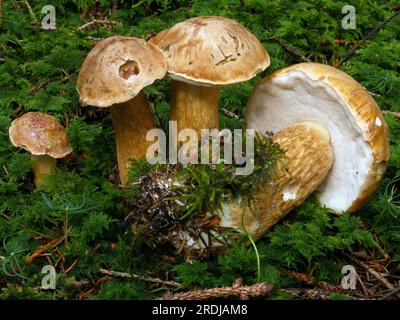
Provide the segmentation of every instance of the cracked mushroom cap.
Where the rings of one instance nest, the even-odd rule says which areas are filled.
[[[14,120],[9,129],[9,136],[11,141],[14,146],[23,148],[34,155],[47,155],[54,158],[62,158],[71,153],[72,151],[70,146],[65,128],[52,116],[39,112],[29,112]]]
[[[337,69],[327,65],[312,63],[301,63],[279,70],[270,76],[262,80],[255,88],[248,102],[246,118],[247,126],[261,132],[267,130],[278,131],[302,121],[312,121],[323,125],[330,134],[334,157],[333,167],[325,180],[319,189],[319,199],[322,204],[338,213],[345,211],[351,212],[360,208],[376,190],[383,176],[387,166],[390,154],[388,130],[382,114],[377,104],[368,92],[356,81],[352,77]]]
[[[158,46],[164,53],[167,59],[169,76],[173,79],[180,81],[205,85],[230,85],[246,81],[252,78],[258,73],[266,69],[270,63],[268,54],[256,37],[237,22],[223,17],[211,16],[203,16],[186,20],[158,33],[148,42]]]
[[[148,44],[145,40],[132,37],[114,36],[98,42],[92,49],[84,61],[79,74],[77,82],[77,90],[80,95],[80,100],[83,104],[100,107],[109,107],[114,104],[125,102],[133,98],[145,87],[153,83],[156,79],[160,79],[165,76],[167,65],[165,58],[158,47],[152,44]]]

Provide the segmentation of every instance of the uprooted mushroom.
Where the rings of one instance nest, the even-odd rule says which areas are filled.
[[[272,180],[260,186],[252,196],[250,200],[238,199],[222,204],[222,209],[216,213],[220,219],[219,227],[223,228],[236,229],[242,234],[246,233],[254,239],[258,239],[272,226],[288,213],[299,205],[317,188],[327,175],[333,162],[333,155],[328,132],[321,126],[312,122],[303,122],[284,129],[273,136],[274,143],[278,144],[285,155],[277,163]],[[181,232],[174,241],[179,248],[184,248],[192,254],[223,246],[222,238],[211,229],[206,232],[200,233]],[[220,239],[211,243],[211,239]],[[209,213],[212,218],[215,213]]]
[[[269,56],[257,38],[237,22],[223,17],[209,16],[192,18],[177,24],[168,29],[162,31],[148,41],[156,45],[164,52],[168,65],[168,74],[172,80],[172,86],[170,120],[177,121],[178,132],[187,128],[194,129],[200,137],[201,129],[218,129],[218,98],[221,87],[240,83],[249,80],[269,66],[270,62]]]
[[[272,139],[284,153],[276,164],[273,177],[260,184],[252,195],[243,194],[241,198],[226,194],[219,210],[199,213],[187,219],[181,219],[181,208],[186,206],[186,202],[178,199],[183,199],[182,194],[186,192],[184,185],[187,181],[182,181],[180,175],[176,176],[176,168],[170,168],[166,171],[160,171],[140,179],[140,196],[130,201],[133,211],[126,219],[135,224],[136,229],[143,230],[152,236],[157,242],[172,241],[179,252],[190,258],[205,256],[212,252],[225,249],[232,238],[222,236],[227,230],[233,237],[247,232],[254,240],[263,235],[265,231],[291,210],[302,203],[309,194],[314,191],[328,173],[333,160],[331,147],[328,132],[321,126],[312,122],[303,122],[285,129],[275,134]],[[232,232],[233,228],[241,232]]]
[[[345,211],[352,212],[360,208],[376,190],[383,176],[387,166],[390,154],[388,130],[382,114],[377,104],[368,92],[355,80],[344,72],[330,66],[316,63],[301,63],[278,71],[261,81],[255,88],[249,100],[246,117],[247,126],[260,132],[267,130],[278,131],[303,121],[312,121],[321,125],[329,132],[334,158],[333,165],[328,175],[319,188],[319,199],[322,204],[338,213]]]
[[[39,112],[29,112],[14,120],[9,129],[9,136],[13,145],[24,149],[31,153],[31,158],[33,161],[34,186],[38,187],[42,185],[45,178],[51,174],[55,170],[57,158],[63,158],[72,152],[68,139],[66,131],[58,121],[50,115]]]
[[[144,157],[150,144],[146,139],[147,132],[156,127],[154,118],[142,89],[151,84],[157,79],[163,78],[166,72],[167,65],[164,57],[158,47],[148,43],[144,40],[132,37],[115,36],[98,42],[85,59],[80,71],[77,83],[77,89],[80,95],[80,99],[83,104],[105,108],[111,107],[113,125],[115,132],[118,164],[121,184],[125,185],[128,180],[130,161]]]

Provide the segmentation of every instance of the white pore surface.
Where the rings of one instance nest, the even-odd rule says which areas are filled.
[[[269,83],[259,85],[249,101],[247,119],[247,126],[263,133],[267,130],[275,132],[299,122],[312,121],[323,125],[329,132],[334,155],[333,166],[326,179],[319,188],[319,198],[321,203],[339,213],[348,209],[353,201],[357,199],[373,159],[370,148],[366,140],[362,129],[358,123],[351,110],[333,88],[318,80],[314,81],[301,71],[290,71],[282,75],[275,77]]]

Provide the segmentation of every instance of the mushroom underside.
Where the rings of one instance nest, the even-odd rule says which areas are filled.
[[[249,102],[250,107],[247,116],[247,126],[263,133],[267,130],[277,132],[296,123],[304,121],[311,121],[324,126],[328,131],[331,137],[331,143],[335,159],[331,170],[326,179],[319,188],[319,200],[326,206],[338,212],[345,210],[350,207],[357,198],[364,183],[367,178],[369,169],[373,162],[372,151],[362,128],[346,103],[333,88],[321,81],[315,81],[300,71],[290,71],[274,78],[265,85],[261,84],[260,88],[254,92]],[[378,117],[375,125],[383,125]]]

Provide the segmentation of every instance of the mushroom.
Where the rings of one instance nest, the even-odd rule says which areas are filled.
[[[331,168],[333,160],[333,155],[328,131],[324,127],[313,122],[302,122],[286,128],[273,135],[273,142],[278,144],[283,153],[282,158],[278,161],[274,174],[273,180],[263,185],[253,194],[250,202],[242,201],[235,201],[224,206],[220,215],[222,220],[220,224],[222,227],[239,228],[250,234],[253,239],[259,239],[271,227],[288,213],[300,205],[323,181]]]
[[[177,128],[179,133],[182,129],[191,128],[200,134],[202,129],[209,129],[218,128],[218,97],[221,87],[240,83],[249,80],[269,66],[270,60],[267,53],[255,36],[237,22],[226,18],[213,16],[203,16],[189,19],[162,31],[148,41],[158,46],[163,51],[168,63],[168,74],[172,80],[172,88],[170,120],[177,121]]]
[[[142,89],[165,76],[167,66],[165,58],[158,47],[148,43],[144,40],[132,37],[114,36],[98,42],[89,53],[82,65],[77,82],[77,90],[80,95],[81,103],[102,108],[111,107],[112,121],[115,133],[117,156],[121,184],[126,185],[128,178],[130,161],[144,157],[151,143],[146,140],[147,132],[156,127],[154,118]]]
[[[273,179],[258,187],[250,199],[236,199],[222,203],[222,208],[210,216],[220,219],[218,227],[239,229],[249,235],[255,240],[259,239],[271,227],[292,210],[301,204],[320,184],[324,180],[332,166],[333,155],[328,131],[322,126],[312,122],[302,122],[282,130],[273,136],[273,142],[277,144],[284,153],[278,161],[275,168]],[[205,250],[207,246],[211,248],[223,248],[229,243],[230,237],[223,239],[220,234],[215,234],[215,230],[198,234],[186,232],[181,232],[175,241],[175,246],[180,249],[184,248],[191,252],[195,252]],[[211,241],[210,234],[219,240]]]
[[[31,153],[31,158],[34,162],[33,169],[35,187],[38,187],[43,184],[45,178],[53,172],[56,167],[56,159],[64,157],[72,152],[68,139],[66,131],[62,125],[52,116],[39,112],[29,112],[14,120],[9,129],[9,136],[13,145],[24,149]]]
[[[314,63],[301,63],[283,69],[262,80],[255,88],[248,102],[246,118],[247,126],[261,132],[267,130],[278,131],[303,121],[312,121],[325,127],[330,135],[334,158],[333,166],[326,179],[319,188],[319,199],[322,204],[338,213],[345,211],[352,212],[360,208],[374,192],[383,176],[387,166],[390,154],[388,130],[380,109],[374,100],[362,86],[350,76],[339,70],[330,66]]]

